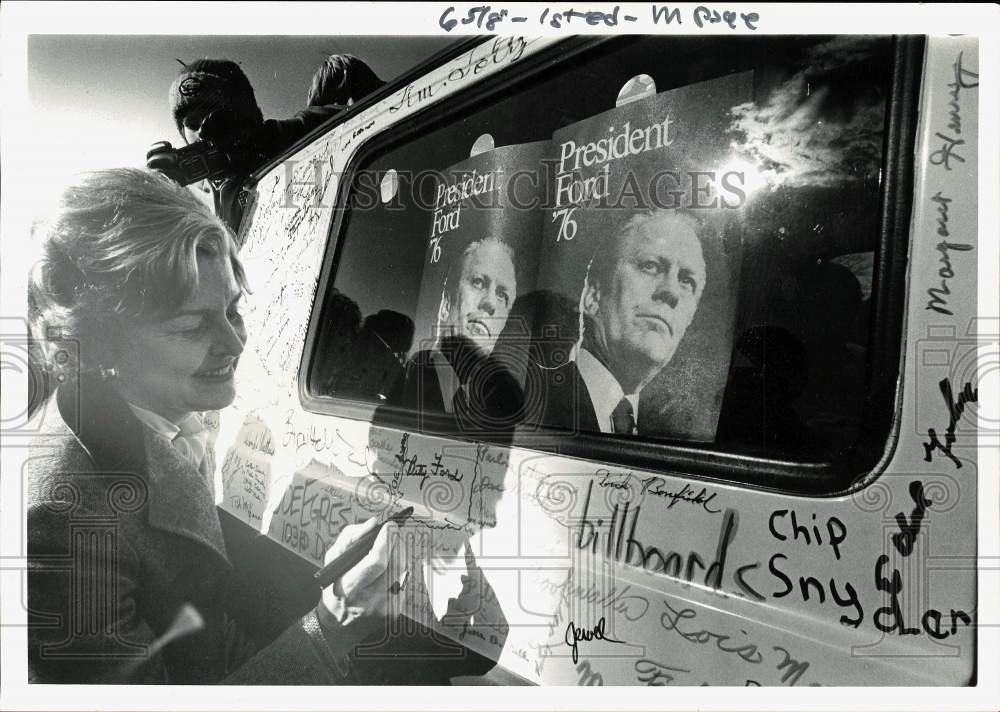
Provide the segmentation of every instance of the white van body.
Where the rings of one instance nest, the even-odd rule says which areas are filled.
[[[746,485],[754,460],[741,460],[742,482],[702,477],[669,467],[641,469],[521,446],[510,447],[373,425],[367,420],[308,411],[303,404],[303,370],[314,310],[322,303],[324,255],[336,248],[343,196],[339,179],[370,141],[471,90],[502,81],[508,71],[562,40],[493,37],[356,107],[260,175],[239,236],[252,294],[245,296],[249,339],[237,376],[237,401],[218,422],[216,490],[220,508],[315,565],[341,523],[372,515],[357,508],[357,484],[381,472],[386,490],[369,495],[419,507],[421,524],[462,514],[475,521],[475,498],[491,483],[504,482],[494,526],[481,526],[469,544],[490,580],[510,626],[506,638],[462,641],[498,659],[499,668],[522,681],[547,685],[967,685],[975,683],[977,599],[977,370],[997,337],[977,317],[977,40],[970,38],[926,38],[920,88],[901,351],[890,435],[873,468],[840,491],[817,497]],[[433,493],[401,478],[391,463],[432,463],[466,475],[460,487]],[[650,573],[622,562],[629,539],[679,562],[680,576]]]

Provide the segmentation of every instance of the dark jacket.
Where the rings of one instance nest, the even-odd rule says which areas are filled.
[[[392,405],[411,410],[421,414],[446,413],[439,377],[434,363],[432,350],[423,350],[416,353],[407,361],[403,378],[398,381],[396,387],[389,396],[388,401]]]
[[[544,404],[538,411],[538,423],[546,426],[574,432],[586,432],[599,433],[600,429],[593,403],[586,385],[574,361],[569,361],[556,368],[541,370],[544,387]]]
[[[37,444],[25,469],[28,529],[29,679],[35,682],[92,683],[169,683],[296,684],[447,683],[452,675],[485,674],[495,663],[463,649],[455,665],[412,680],[412,672],[429,670],[407,662],[406,650],[440,639],[420,626],[414,639],[395,639],[376,656],[361,660],[351,635],[328,625],[323,629],[313,609],[281,632],[267,618],[273,607],[264,588],[231,564],[218,513],[204,477],[177,454],[171,445],[141,425],[114,391],[92,378],[62,384],[46,416],[45,441]],[[191,604],[205,621],[202,630],[160,645],[183,605]],[[314,606],[320,592],[316,587],[310,602]]]
[[[523,420],[526,409],[524,385],[520,380],[516,360],[525,361],[523,354],[509,353],[499,345],[490,356],[483,356],[473,341],[459,337],[445,346],[447,353],[441,352],[450,364],[457,364],[456,377],[465,387],[454,395],[447,415],[441,383],[432,350],[419,351],[408,360],[403,377],[398,380],[387,401],[389,405],[414,411],[418,417],[418,428],[425,424],[421,418],[438,416],[442,425],[452,432],[463,433],[470,438],[488,434],[493,442],[507,440],[508,447],[515,426]]]
[[[311,107],[298,113],[293,118],[281,120],[271,119],[264,121],[258,139],[257,149],[264,162],[271,160],[286,151],[300,139],[328,119],[345,110],[343,106],[332,105]],[[249,175],[249,171],[240,171],[239,173],[211,183],[215,212],[234,232],[238,233],[247,201],[247,196],[243,194],[242,188]]]

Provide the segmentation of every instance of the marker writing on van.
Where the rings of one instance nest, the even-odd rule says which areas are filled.
[[[582,516],[578,523],[577,548],[597,554],[604,536],[604,553],[607,558],[654,572],[660,572],[692,582],[698,569],[704,571],[704,584],[715,590],[721,590],[729,545],[734,540],[738,527],[738,513],[728,508],[723,515],[716,551],[715,560],[708,564],[697,552],[689,552],[686,556],[680,552],[663,550],[658,547],[646,545],[636,536],[642,509],[638,505],[632,511],[631,523],[627,525],[629,514],[629,503],[625,502],[621,511],[617,504],[613,507],[609,523],[602,519],[593,520],[590,508],[593,486],[592,480],[588,485]],[[627,536],[625,530],[628,525],[629,529]]]
[[[616,473],[603,468],[596,471],[596,475],[602,477],[598,483],[600,487],[621,490],[631,490],[633,480],[640,486],[640,496],[647,494],[665,499],[668,503],[665,509],[671,509],[679,501],[691,504],[700,505],[706,513],[715,514],[720,513],[721,509],[714,509],[708,506],[715,498],[717,493],[713,492],[709,494],[706,488],[702,487],[696,492],[688,483],[684,483],[681,490],[675,492],[663,488],[668,484],[665,478],[658,476],[651,476],[641,479],[637,478],[631,473]]]
[[[950,415],[949,424],[945,433],[945,442],[942,444],[938,437],[937,431],[933,428],[928,428],[928,441],[923,443],[924,453],[924,461],[931,462],[933,453],[938,450],[945,454],[959,470],[962,466],[962,461],[952,453],[952,448],[956,440],[955,430],[959,420],[964,412],[967,403],[978,403],[978,388],[973,389],[970,382],[966,382],[957,399],[955,399],[950,379],[945,378],[939,382],[939,387]]]

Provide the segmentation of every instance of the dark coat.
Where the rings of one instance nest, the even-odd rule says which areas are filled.
[[[433,419],[447,431],[474,438],[488,435],[493,442],[508,440],[505,444],[509,446],[514,427],[523,419],[526,409],[524,388],[519,379],[519,375],[509,359],[516,358],[518,354],[511,356],[498,347],[491,356],[483,357],[474,343],[466,338],[452,343],[451,359],[458,364],[463,373],[464,392],[456,391],[451,404],[451,413],[446,413],[443,391],[431,349],[419,351],[408,360],[404,374],[388,397],[388,405],[413,411],[418,416],[418,428],[424,428]]]
[[[258,149],[265,162],[275,158],[289,149],[297,142],[330,118],[344,111],[347,108],[337,105],[310,107],[285,120],[269,119],[263,122],[258,140]],[[249,176],[249,172],[241,172],[215,182],[211,185],[216,215],[238,233],[246,205],[247,197],[242,191],[243,185]]]
[[[544,404],[540,410],[539,423],[546,426],[574,432],[600,432],[595,409],[586,384],[580,374],[575,362],[569,361],[556,368],[541,370],[544,386]]]
[[[445,413],[445,409],[440,381],[437,370],[432,359],[433,350],[423,350],[414,354],[406,363],[404,375],[388,398],[388,404],[415,411],[420,414],[437,413]]]
[[[91,683],[372,684],[446,684],[453,675],[484,675],[495,663],[462,648],[457,665],[433,671],[404,659],[407,649],[440,639],[421,626],[412,640],[393,640],[378,656],[361,659],[349,633],[321,627],[314,609],[281,632],[268,617],[273,607],[263,587],[232,566],[218,512],[204,477],[177,454],[171,445],[141,425],[113,390],[89,378],[61,385],[46,417],[46,439],[36,445],[26,466],[28,537],[29,679],[36,682]],[[162,646],[160,642],[185,603],[193,605],[204,621],[204,628]],[[319,587],[306,597],[314,607],[319,595]]]
[[[36,682],[111,682],[207,683],[219,681],[267,684],[308,683],[336,684],[346,681],[331,660],[348,655],[349,641],[324,634],[312,612],[268,644],[255,638],[253,592],[242,589],[230,563],[216,507],[204,477],[177,454],[171,445],[141,425],[112,390],[87,378],[59,387],[56,406],[46,414],[48,437],[34,449],[26,468],[28,537],[29,677]],[[165,635],[184,603],[192,604],[204,621],[204,628],[162,647],[155,642]],[[253,665],[241,667],[259,649]]]

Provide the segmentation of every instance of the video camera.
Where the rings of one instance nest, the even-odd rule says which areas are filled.
[[[267,159],[257,144],[255,132],[230,109],[214,111],[205,117],[199,130],[199,141],[175,149],[168,141],[155,142],[147,152],[146,161],[147,168],[158,171],[183,186],[205,179],[216,181],[235,174],[247,173]]]

